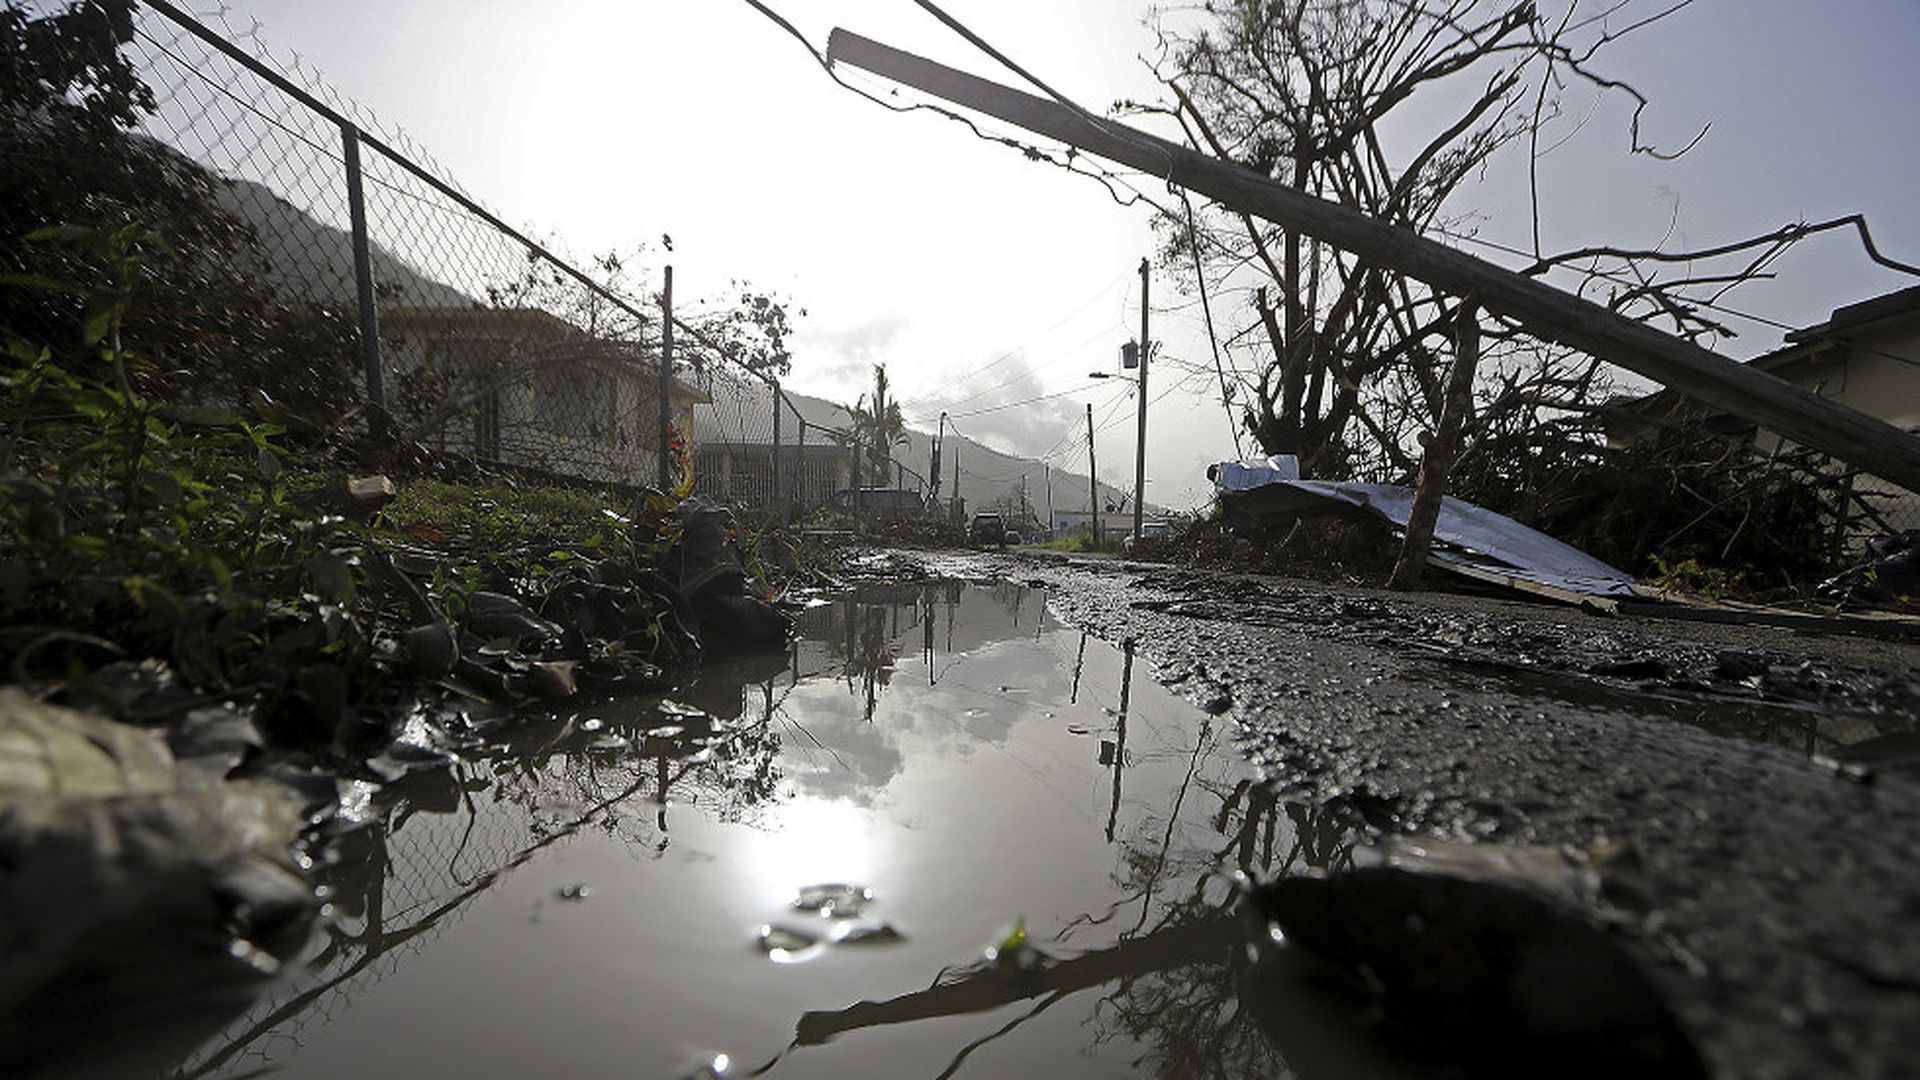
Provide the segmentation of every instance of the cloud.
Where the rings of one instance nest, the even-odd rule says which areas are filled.
[[[1024,356],[1016,356],[990,369],[982,370],[965,379],[939,402],[913,402],[915,415],[933,415],[944,409],[955,415],[954,423],[965,435],[1002,452],[1031,457],[1044,454],[1084,421],[1084,397],[1048,397],[1056,391],[1046,386]]]
[[[825,393],[839,393],[871,385],[871,366],[888,362],[897,356],[899,340],[912,321],[898,312],[887,312],[854,322],[837,326],[804,325],[795,335],[796,370],[804,363],[807,383]]]

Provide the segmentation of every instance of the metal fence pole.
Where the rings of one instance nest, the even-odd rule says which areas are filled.
[[[806,499],[805,488],[805,449],[808,424],[804,417],[800,417],[794,477],[794,481],[790,486],[790,499],[799,507],[803,505]]]
[[[771,492],[768,502],[769,507],[776,505],[780,498],[781,430],[781,392],[777,381],[771,381],[772,397],[772,449],[770,466]]]
[[[363,188],[359,130],[355,125],[342,121],[340,125],[347,190],[362,353],[365,372],[369,433],[376,443],[384,442],[389,434],[377,310]]]
[[[658,461],[659,487],[664,491],[672,489],[669,440],[672,424],[671,390],[672,386],[674,330],[672,291],[673,287],[673,267],[669,264],[664,269],[664,281],[661,302],[663,317],[659,372],[659,454]]]

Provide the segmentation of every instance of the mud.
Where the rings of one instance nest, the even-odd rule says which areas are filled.
[[[1211,713],[1231,716],[1271,795],[1336,810],[1370,832],[1586,848],[1614,843],[1632,855],[1634,903],[1592,912],[1614,926],[1666,994],[1717,1076],[1920,1076],[1911,1048],[1920,1013],[1920,775],[1841,764],[1848,746],[1913,732],[1920,707],[1915,645],[1850,637],[1600,616],[1571,609],[1166,570],[1134,564],[1013,556],[887,556],[868,560],[864,573],[1008,578],[1047,589],[1055,612],[1108,641],[1132,640],[1160,683]]]

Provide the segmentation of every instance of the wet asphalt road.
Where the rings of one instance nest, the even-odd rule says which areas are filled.
[[[1531,845],[1625,845],[1618,875],[1634,899],[1591,914],[1614,925],[1671,1001],[1718,1076],[1920,1076],[1920,770],[1836,768],[1844,744],[1915,728],[1920,646],[1858,638],[1591,615],[1571,609],[1464,597],[1398,594],[1081,559],[891,553],[867,560],[862,575],[1006,578],[1046,588],[1058,614],[1113,642],[1132,638],[1160,682],[1199,705],[1240,722],[1245,751],[1286,798],[1332,804],[1376,832]]]

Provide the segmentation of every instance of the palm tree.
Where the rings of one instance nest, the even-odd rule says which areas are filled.
[[[897,401],[891,399],[885,365],[877,363],[874,367],[875,382],[870,405],[865,394],[848,410],[852,418],[853,433],[864,450],[867,460],[866,469],[874,486],[889,486],[892,446],[907,442],[904,421]]]

